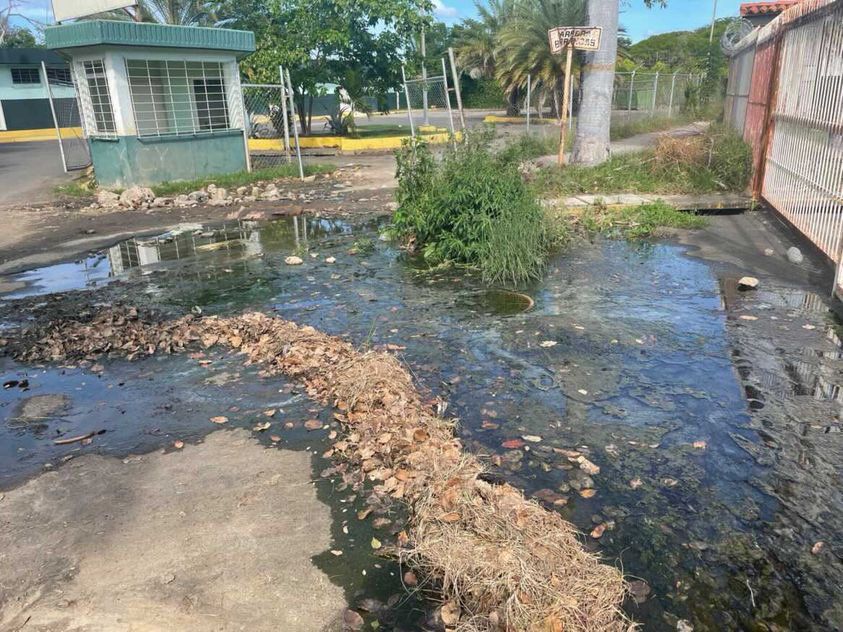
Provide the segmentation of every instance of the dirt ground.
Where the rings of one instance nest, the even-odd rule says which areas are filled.
[[[244,430],[212,432],[201,444],[124,459],[86,455],[0,496],[0,630],[50,631],[171,630],[204,632],[229,630],[317,632],[340,629],[344,604],[343,591],[311,563],[311,558],[330,547],[330,509],[319,501],[311,477],[309,454],[263,447]]]
[[[289,180],[278,184],[282,193],[294,193],[297,199],[255,203],[244,206],[221,207],[199,206],[188,208],[166,208],[143,211],[92,209],[86,207],[92,200],[64,199],[47,204],[29,205],[9,204],[0,198],[0,276],[69,259],[83,251],[100,249],[132,236],[164,232],[182,223],[209,223],[240,219],[266,219],[305,212],[328,215],[357,214],[385,208],[392,200],[392,190],[395,185],[395,162],[391,154],[356,157],[316,156],[309,158],[312,162],[337,165],[337,171],[312,183]]]

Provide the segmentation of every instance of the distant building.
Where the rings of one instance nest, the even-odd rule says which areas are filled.
[[[0,50],[0,131],[10,131],[54,128],[54,124],[47,94],[47,79],[49,78],[57,107],[64,101],[73,101],[75,96],[70,77],[70,69],[64,60],[55,51],[33,48],[9,48]],[[48,77],[43,77],[42,62],[46,63]],[[79,124],[77,119],[72,125]]]
[[[740,9],[740,15],[754,26],[757,27],[763,26],[770,22],[776,17],[787,9],[801,1],[802,0],[780,0],[768,2],[762,1],[749,2],[741,4]]]

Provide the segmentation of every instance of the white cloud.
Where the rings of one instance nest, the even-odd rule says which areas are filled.
[[[434,8],[434,12],[438,17],[443,18],[455,18],[458,14],[458,10],[454,7],[449,6],[444,4],[441,0],[433,0]]]

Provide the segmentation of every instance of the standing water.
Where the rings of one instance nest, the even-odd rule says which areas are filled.
[[[430,269],[379,238],[379,224],[298,217],[262,225],[242,222],[215,228],[189,227],[152,239],[133,239],[78,262],[31,271],[10,279],[18,289],[3,296],[4,326],[20,324],[54,292],[99,288],[50,298],[48,310],[82,301],[153,304],[181,313],[229,314],[258,309],[347,338],[359,345],[393,343],[423,388],[446,399],[466,445],[510,481],[580,528],[585,546],[598,551],[633,580],[627,612],[648,629],[757,630],[842,628],[840,527],[843,510],[838,474],[843,455],[839,425],[841,350],[838,325],[819,296],[770,283],[753,295],[737,293],[734,279],[718,279],[707,265],[668,243],[611,241],[577,245],[553,259],[542,282],[514,291],[485,288],[476,275],[463,269]],[[115,432],[107,448],[115,453],[156,448],[156,441],[186,409],[198,420],[192,432],[207,432],[206,417],[226,399],[226,378],[210,385],[186,359],[170,358],[108,363],[116,376],[105,382],[84,371],[34,371],[4,360],[4,382],[28,371],[29,389],[67,392],[59,403],[62,429],[86,430],[98,424]],[[36,472],[45,459],[61,458],[49,439],[56,428],[16,424],[31,393],[13,387],[0,393],[0,486]],[[243,408],[280,405],[307,415],[308,402],[289,385],[281,394],[249,375],[231,377]],[[330,573],[357,590],[374,590],[365,581],[338,571]],[[599,468],[587,472],[573,463],[583,455]],[[165,381],[165,387],[142,387],[146,378]],[[296,254],[304,265],[286,266],[284,258]],[[397,582],[386,571],[369,582]],[[171,401],[187,388],[190,401]],[[124,421],[114,423],[114,408],[121,408]],[[145,418],[140,409],[163,411]],[[343,566],[327,557],[319,564]]]

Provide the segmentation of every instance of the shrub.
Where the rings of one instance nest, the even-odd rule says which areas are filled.
[[[429,263],[457,262],[479,267],[485,281],[491,283],[517,283],[538,277],[543,269],[551,241],[544,214],[535,197],[521,179],[516,164],[502,160],[490,152],[488,134],[470,135],[457,149],[449,148],[440,161],[436,160],[427,145],[419,139],[406,141],[397,156],[399,185],[397,195],[398,206],[393,219],[393,228],[411,248],[420,251]]]

